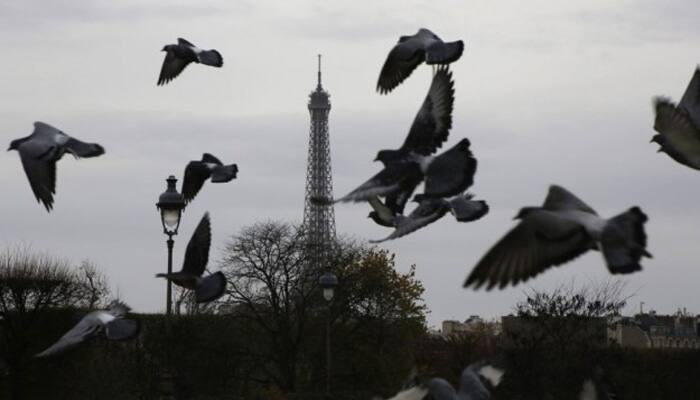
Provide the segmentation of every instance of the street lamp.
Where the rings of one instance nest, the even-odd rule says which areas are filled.
[[[327,303],[326,332],[326,392],[327,398],[330,398],[330,386],[331,364],[331,339],[330,332],[331,310],[331,303],[334,296],[334,289],[338,284],[338,280],[335,274],[328,268],[324,274],[319,279],[319,285],[323,291],[323,296]]]
[[[186,205],[183,196],[177,191],[176,186],[177,179],[172,175],[166,180],[167,184],[166,191],[159,196],[159,200],[156,206],[160,212],[163,229],[164,234],[168,235],[167,245],[168,251],[168,261],[167,270],[168,274],[172,274],[172,253],[174,242],[172,237],[177,234],[180,222],[182,212]],[[172,298],[171,294],[172,288],[171,280],[167,279],[166,315],[170,316],[172,305]]]

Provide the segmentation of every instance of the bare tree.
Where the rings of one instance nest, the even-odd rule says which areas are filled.
[[[83,289],[83,297],[84,301],[80,305],[90,309],[102,308],[106,306],[110,292],[109,286],[107,278],[103,273],[99,271],[94,263],[87,259],[82,261],[76,272],[76,277]]]

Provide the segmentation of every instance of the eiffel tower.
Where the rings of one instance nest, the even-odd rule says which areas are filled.
[[[310,126],[305,195],[304,222],[308,243],[312,252],[311,266],[318,271],[326,268],[325,261],[328,254],[335,241],[335,221],[333,205],[323,205],[315,204],[310,200],[314,198],[333,199],[330,148],[328,126],[328,117],[331,107],[329,99],[330,95],[323,89],[321,79],[321,55],[318,54],[318,79],[316,89],[310,93],[308,107],[310,114]]]

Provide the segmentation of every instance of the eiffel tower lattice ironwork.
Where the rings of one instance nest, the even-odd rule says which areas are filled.
[[[326,257],[335,242],[335,221],[333,205],[317,204],[311,201],[312,198],[333,199],[330,147],[328,125],[328,118],[331,107],[329,99],[330,95],[323,89],[321,81],[321,55],[318,54],[318,80],[316,89],[310,93],[308,107],[310,114],[310,128],[307,167],[304,218],[304,226],[312,253],[312,267],[318,270],[327,268]]]

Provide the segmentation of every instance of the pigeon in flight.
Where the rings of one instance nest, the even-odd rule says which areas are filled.
[[[584,381],[579,397],[579,400],[618,400],[618,395],[612,383],[605,375],[601,367],[597,366],[594,370],[593,377]]]
[[[700,170],[700,68],[696,68],[692,78],[678,106],[671,102],[668,98],[658,97],[654,99],[656,114],[654,128],[658,133],[652,137],[651,142],[655,142],[660,145],[659,152],[664,152],[678,162],[691,168]]]
[[[390,92],[401,83],[424,61],[430,65],[447,65],[459,59],[463,53],[464,47],[464,41],[444,42],[436,35],[428,29],[422,28],[412,36],[401,36],[398,42],[389,53],[380,73],[377,85],[377,90],[382,95]]]
[[[223,59],[220,53],[216,50],[205,50],[201,49],[184,39],[178,37],[178,43],[164,46],[162,50],[167,52],[163,63],[158,81],[158,86],[166,84],[178,76],[190,63],[194,62],[216,67],[222,67],[223,63]]]
[[[454,99],[454,84],[451,73],[447,68],[440,68],[434,75],[427,95],[413,122],[409,132],[402,146],[397,150],[380,150],[374,161],[381,161],[386,165],[392,162],[405,160],[412,155],[418,155],[427,156],[435,152],[447,140],[452,124],[452,115]]]
[[[187,203],[193,200],[202,187],[204,183],[207,179],[211,178],[211,182],[216,183],[229,182],[237,177],[238,168],[236,164],[224,165],[219,159],[208,153],[204,153],[201,161],[194,160],[189,162],[185,169],[182,187],[182,195]]]
[[[85,143],[70,136],[50,125],[42,122],[34,122],[34,132],[29,136],[14,140],[10,143],[8,150],[18,150],[21,160],[32,190],[38,202],[42,202],[48,212],[52,211],[53,206],[56,182],[56,163],[66,153],[72,154],[76,159],[94,157],[104,154],[104,148],[97,143]]]
[[[553,266],[557,266],[572,260],[591,249],[601,250],[609,271],[614,274],[624,274],[636,272],[642,269],[639,263],[642,256],[652,258],[651,254],[646,250],[647,241],[644,225],[648,217],[636,206],[610,219],[603,219],[590,207],[574,195],[560,186],[552,185],[542,207],[526,207],[521,209],[515,218],[521,221],[487,252],[472,271],[464,283],[464,288],[473,285],[476,289],[487,282],[487,291],[497,286],[501,289],[510,284],[514,285],[521,281],[525,281]]]
[[[432,400],[487,400],[491,398],[490,391],[482,378],[491,386],[496,387],[501,381],[504,371],[487,364],[483,361],[474,363],[465,368],[461,374],[459,388],[458,392],[449,382],[441,378],[432,378],[422,383],[418,383],[414,386],[409,387],[405,387],[396,395],[388,400],[422,400],[428,398]]]
[[[450,211],[459,222],[468,222],[478,220],[487,213],[489,208],[486,202],[482,200],[474,201],[471,194],[463,194],[450,199],[438,198],[424,198],[414,210],[408,216],[398,215],[393,218],[392,221],[396,229],[386,238],[379,240],[370,240],[370,243],[379,243],[398,238],[413,232],[441,218]]]
[[[58,341],[45,350],[35,355],[35,357],[44,357],[57,355],[75,347],[89,339],[103,332],[108,340],[119,341],[130,340],[138,336],[140,329],[139,323],[135,320],[125,319],[126,314],[131,310],[126,304],[116,301],[110,305],[108,310],[90,312],[80,320],[78,324],[61,337]]]
[[[170,273],[159,273],[155,277],[163,277],[184,288],[194,290],[196,301],[201,303],[214,301],[223,295],[226,287],[226,280],[223,273],[219,271],[206,277],[202,277],[206,267],[208,260],[211,241],[211,231],[209,214],[205,213],[195,230],[187,246],[181,271]]]
[[[374,209],[368,214],[368,218],[370,218],[377,224],[382,226],[391,228],[395,227],[395,219],[397,214],[392,210],[383,202],[377,196],[373,196],[368,199],[369,204]]]

